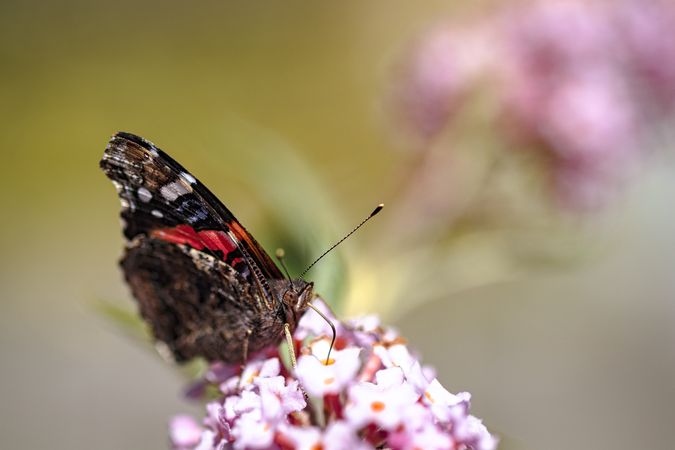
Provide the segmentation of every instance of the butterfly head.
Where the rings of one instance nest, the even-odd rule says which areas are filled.
[[[276,290],[280,295],[282,308],[287,322],[293,325],[296,324],[300,317],[308,309],[308,303],[313,299],[313,282],[308,282],[300,279],[291,281],[285,280],[280,280]]]

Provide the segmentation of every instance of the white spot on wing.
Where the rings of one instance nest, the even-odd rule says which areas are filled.
[[[163,218],[163,215],[161,211],[154,209],[151,212],[151,214],[155,217],[159,218]]]
[[[144,187],[139,187],[137,193],[140,200],[145,203],[149,202],[152,198],[152,195],[150,191]]]
[[[179,181],[175,181],[161,187],[160,192],[163,197],[168,201],[173,201],[182,195],[189,193],[192,190]]]
[[[121,197],[120,198],[120,202],[123,209],[128,209],[132,211],[132,212],[135,211],[136,207],[135,203],[133,201],[129,201],[127,198]]]
[[[190,184],[195,184],[196,182],[196,180],[191,174],[184,172],[182,174],[181,172],[181,177]]]

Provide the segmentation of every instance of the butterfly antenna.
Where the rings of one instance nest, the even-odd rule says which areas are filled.
[[[370,214],[367,218],[366,218],[351,231],[341,239],[322,254],[301,273],[300,278],[303,278],[306,273],[320,260],[330,252],[341,243],[349,237],[368,221],[382,210],[385,204],[379,204]]]
[[[293,281],[286,266],[285,265],[284,260],[285,256],[285,252],[282,248],[278,248],[275,253],[275,255],[277,259],[282,267],[288,280],[291,284],[291,286],[293,285]]]

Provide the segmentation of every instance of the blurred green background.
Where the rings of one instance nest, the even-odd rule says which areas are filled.
[[[475,217],[461,223],[448,246],[414,233],[402,245],[395,234],[400,217],[418,217],[397,204],[400,181],[413,162],[394,140],[383,101],[396,57],[418,33],[443,18],[486,13],[490,3],[376,1],[372,2],[165,2],[4,1],[0,7],[2,191],[5,205],[0,224],[0,399],[0,448],[74,449],[165,448],[167,417],[181,411],[201,412],[180,399],[185,380],[144,345],[129,336],[96,307],[101,300],[134,310],[116,264],[123,247],[115,191],[97,166],[110,134],[122,129],[150,139],[191,170],[221,198],[268,250],[284,246],[294,274],[363,218],[380,200],[391,206],[310,274],[320,292],[344,314],[376,311],[401,329],[452,392],[467,390],[473,394],[473,410],[502,441],[503,449],[668,449],[675,440],[675,282],[671,273],[675,262],[674,166],[671,157],[661,156],[645,170],[615,206],[599,219],[545,219],[527,227],[508,225],[474,228]],[[525,255],[526,264],[502,256],[505,247]]]

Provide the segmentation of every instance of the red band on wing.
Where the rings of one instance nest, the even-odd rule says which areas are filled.
[[[221,250],[226,255],[237,248],[236,244],[224,231],[204,230],[197,233],[206,247],[212,250]]]
[[[200,250],[206,248],[213,251],[223,251],[223,259],[226,259],[228,254],[237,249],[237,244],[223,231],[209,230],[195,231],[191,226],[185,225],[179,225],[173,228],[156,229],[151,232],[151,236],[176,244],[186,244],[195,249]]]
[[[204,249],[205,245],[193,228],[187,225],[179,225],[173,228],[167,228],[152,230],[151,236],[161,239],[165,241],[177,244],[186,244],[198,250]]]

